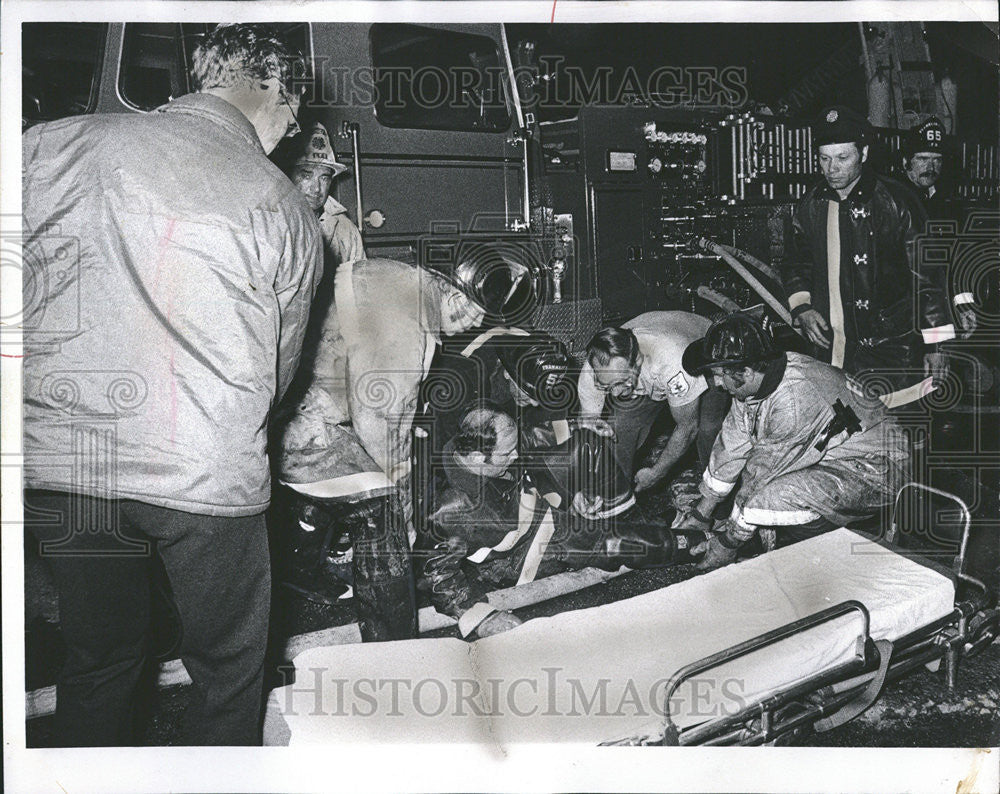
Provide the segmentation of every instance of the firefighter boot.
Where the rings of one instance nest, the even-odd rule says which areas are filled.
[[[283,519],[279,524],[280,530],[272,539],[275,566],[274,579],[280,586],[314,603],[334,605],[350,591],[349,584],[336,575],[336,568],[332,563],[346,550],[340,542],[343,529],[342,514],[347,505],[329,501],[314,500],[284,488],[275,501],[275,509]]]
[[[739,547],[748,539],[746,532],[728,520],[722,526],[721,531],[712,534],[708,540],[708,548],[697,567],[700,571],[710,571],[736,562]]]
[[[706,534],[698,530],[670,530],[633,524],[620,525],[615,526],[615,536],[605,541],[607,553],[615,563],[623,564],[631,568],[641,568],[685,564],[695,561],[701,555],[692,551],[706,542]]]
[[[416,604],[406,525],[398,496],[393,494],[368,500],[358,505],[347,518],[354,553],[353,562],[354,596],[362,640],[372,642],[415,638],[417,631]]]

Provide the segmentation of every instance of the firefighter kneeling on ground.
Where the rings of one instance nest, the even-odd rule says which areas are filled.
[[[285,405],[277,438],[280,449],[278,476],[291,512],[302,517],[280,545],[293,545],[292,562],[307,548],[311,561],[300,567],[315,574],[297,586],[297,591],[320,601],[328,584],[325,567],[325,549],[337,530],[347,528],[353,550],[352,572],[355,604],[364,641],[398,640],[415,636],[417,628],[408,545],[410,432],[422,380],[441,338],[479,326],[485,315],[478,288],[486,268],[461,263],[449,277],[410,264],[382,259],[365,259],[341,264],[334,279],[334,297],[305,343],[309,354]]]
[[[563,447],[563,465],[572,470],[567,490],[544,464],[518,466],[518,428],[512,417],[487,402],[474,403],[463,415],[456,436],[447,442],[435,474],[434,500],[427,524],[420,530],[414,553],[422,586],[429,590],[435,608],[458,619],[461,635],[490,636],[521,624],[517,615],[494,608],[486,599],[488,591],[527,583],[564,571],[592,567],[613,570],[691,562],[690,549],[707,545],[703,531],[670,531],[668,522],[659,527],[635,523],[629,519],[635,500],[628,478],[616,464],[607,439],[588,429],[578,429]]]
[[[801,354],[780,352],[759,322],[745,314],[735,313],[714,323],[703,339],[691,344],[684,353],[684,368],[689,372],[705,373],[710,383],[727,391],[734,399],[713,448],[701,485],[702,500],[677,524],[680,528],[709,530],[714,509],[739,485],[730,517],[711,536],[700,569],[713,569],[735,561],[738,549],[759,530],[768,549],[869,518],[890,502],[907,478],[908,453],[906,437],[877,395],[866,394],[858,382],[841,370]]]

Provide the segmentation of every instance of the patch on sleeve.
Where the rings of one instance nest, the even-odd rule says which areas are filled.
[[[680,371],[667,381],[666,388],[668,394],[674,397],[682,397],[689,391],[690,384],[684,372]]]

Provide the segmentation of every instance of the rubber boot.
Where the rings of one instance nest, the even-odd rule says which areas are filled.
[[[330,564],[343,531],[343,513],[350,508],[349,504],[337,502],[319,503],[296,494],[289,496],[287,513],[281,534],[275,539],[277,544],[275,580],[281,586],[314,603],[334,605],[350,590],[349,585],[336,575],[334,567]]]
[[[705,543],[706,539],[705,533],[695,530],[667,530],[637,525],[615,525],[615,536],[605,542],[610,557],[616,562],[632,568],[643,568],[690,563],[700,558],[701,554],[692,554],[693,549]]]
[[[696,567],[701,571],[710,571],[736,562],[738,546],[726,545],[730,542],[724,533],[713,533],[708,540],[708,548]]]
[[[358,505],[347,518],[348,526],[354,552],[353,561],[354,596],[362,640],[367,643],[415,638],[417,634],[416,602],[406,527],[402,507],[396,495],[372,499]]]

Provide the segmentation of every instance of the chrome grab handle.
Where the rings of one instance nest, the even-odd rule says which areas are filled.
[[[351,139],[353,163],[353,173],[356,197],[356,217],[359,228],[363,231],[364,220],[362,195],[360,161],[360,129],[358,123],[343,121],[341,135]]]

